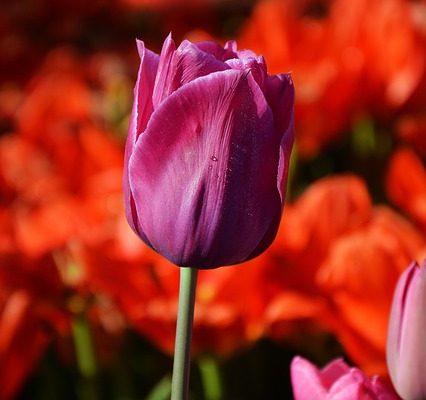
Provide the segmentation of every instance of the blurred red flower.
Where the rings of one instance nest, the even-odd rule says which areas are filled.
[[[296,102],[296,130],[300,152],[305,156],[315,155],[322,147],[340,136],[363,114],[377,113],[389,117],[389,113],[404,104],[417,87],[425,71],[424,43],[413,15],[410,2],[403,0],[358,0],[349,2],[342,0],[315,2],[311,1],[297,2],[293,0],[268,0],[259,3],[242,31],[239,42],[265,56],[273,73],[291,69],[297,91]]]
[[[0,397],[5,400],[12,399],[17,390],[21,385],[26,376],[33,370],[44,351],[48,342],[48,336],[41,325],[34,316],[32,312],[31,297],[24,291],[19,290],[12,293],[2,293],[0,300],[0,363],[2,367],[2,371],[0,374]]]
[[[49,343],[69,336],[73,316],[87,312],[91,325],[113,330],[124,325],[112,320],[120,313],[105,299],[111,298],[108,293],[98,293],[90,280],[80,254],[84,246],[96,246],[101,250],[115,234],[119,219],[123,214],[121,187],[123,147],[105,128],[99,111],[104,88],[89,75],[90,69],[75,54],[61,48],[46,56],[46,62],[34,76],[13,117],[16,131],[7,133],[0,138],[0,253],[0,319],[0,358],[4,367],[0,373],[0,384],[10,397],[17,391],[29,372],[33,369]],[[105,57],[103,67],[109,61]]]
[[[401,148],[394,153],[389,164],[386,180],[386,187],[388,195],[392,202],[408,214],[416,222],[424,229],[426,228],[426,169],[421,159],[416,155],[414,151],[407,148]]]
[[[372,204],[365,184],[362,179],[352,175],[342,175],[323,178],[310,185],[294,203],[286,206],[282,226],[279,231],[278,236],[271,249],[272,256],[276,258],[276,266],[270,269],[274,273],[272,281],[285,282],[286,287],[291,287],[304,292],[315,294],[319,293],[315,279],[315,273],[337,239],[343,235],[357,230],[369,222],[372,214]]]
[[[425,114],[413,115],[406,115],[399,119],[396,125],[396,130],[397,136],[409,144],[421,154],[426,158],[426,109]]]
[[[53,261],[50,257],[31,258],[22,253],[15,245],[15,241],[10,229],[13,225],[11,212],[5,211],[0,213],[1,226],[0,231],[0,361],[2,367],[0,371],[0,398],[8,399],[13,397],[19,389],[27,376],[36,366],[48,344],[52,340],[54,333],[62,335],[69,331],[69,320],[64,301],[64,289]]]
[[[173,354],[178,296],[179,269],[146,247],[140,248],[138,254],[133,253],[133,261],[129,259],[122,247],[117,242],[100,252],[95,248],[85,253],[85,261],[91,286],[101,293],[108,293],[118,304],[128,320],[142,335],[168,354]],[[205,352],[221,355],[227,355],[259,338],[263,331],[262,313],[266,302],[259,279],[263,266],[252,260],[243,274],[239,265],[234,268],[222,268],[215,271],[200,271],[198,279],[193,338],[193,349],[195,355]],[[122,233],[132,241],[137,239],[130,230]],[[256,292],[256,296],[244,296],[251,292]]]
[[[424,236],[406,220],[388,208],[379,205],[375,210],[368,224],[351,233],[345,234],[333,243],[328,255],[319,268],[316,276],[318,285],[330,301],[331,326],[348,354],[362,369],[369,373],[386,374],[385,352],[388,320],[393,293],[398,277],[410,261],[418,256],[425,246]]]
[[[424,237],[408,221],[384,206],[373,207],[367,190],[362,180],[354,176],[327,177],[314,183],[292,204],[287,206],[282,226],[277,239],[268,253],[270,262],[262,274],[270,297],[265,313],[267,331],[273,339],[282,340],[295,333],[294,322],[310,322],[310,329],[331,331],[335,334],[349,356],[370,373],[386,374],[385,357],[386,329],[389,310],[394,286],[400,273],[410,260],[418,256],[425,246]]]

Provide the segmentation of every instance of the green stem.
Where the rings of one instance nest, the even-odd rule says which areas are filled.
[[[82,400],[94,400],[98,398],[96,379],[97,371],[96,359],[94,351],[92,339],[90,331],[90,327],[88,322],[84,315],[76,315],[72,323],[72,328],[76,354],[77,362],[82,379],[80,383],[79,394],[79,398]]]
[[[222,391],[221,380],[218,362],[215,358],[209,355],[205,355],[198,360],[198,362],[204,391],[205,399],[208,400],[220,400],[222,397]]]
[[[192,327],[194,311],[196,284],[198,270],[194,268],[180,267],[180,277],[179,300],[177,320],[176,330],[175,349],[172,382],[172,391],[171,400],[188,400],[188,395],[191,355]]]
[[[96,364],[94,352],[90,330],[87,320],[84,316],[76,316],[73,321],[72,325],[77,361],[81,375],[85,378],[93,378],[96,374]]]

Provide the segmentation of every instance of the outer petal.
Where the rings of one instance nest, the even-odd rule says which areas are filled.
[[[383,382],[382,382],[378,376],[373,376],[370,381],[370,386],[377,397],[377,400],[399,400],[399,398],[393,390]]]
[[[278,175],[278,186],[280,190],[282,201],[284,203],[287,181],[289,160],[294,139],[294,87],[290,74],[281,74],[268,77],[265,84],[266,88],[265,95],[274,115],[275,128],[277,133],[281,139],[280,159]]]
[[[403,274],[399,281],[394,295],[389,326],[387,349],[388,365],[391,378],[397,391],[400,396],[409,400],[425,398],[426,394],[426,380],[423,375],[426,368],[426,352],[424,348],[424,337],[426,330],[426,265],[420,267],[414,262]]]
[[[227,70],[200,78],[186,85],[167,98],[153,115],[145,133],[138,142],[130,162],[130,181],[143,230],[155,249],[176,264],[202,268],[210,268],[244,261],[258,244],[273,223],[281,204],[276,182],[276,173],[278,166],[277,138],[274,132],[272,115],[262,93],[250,74],[240,71]],[[203,248],[197,247],[203,242]]]
[[[280,141],[280,154],[277,178],[277,184],[281,199],[282,206],[284,206],[290,157],[294,139],[294,112],[293,108],[294,100],[294,87],[290,75],[286,74],[280,74],[282,75],[268,76],[266,80],[266,98],[272,110],[274,117],[274,125],[276,134]],[[275,237],[279,226],[279,218],[275,226],[271,225],[269,231],[265,234],[264,238],[250,256],[249,258],[253,258],[262,253],[270,244]]]
[[[302,358],[297,356],[292,361],[290,369],[291,369],[291,377],[294,399],[297,400],[325,400],[327,395],[327,391],[323,386],[318,368],[308,361]]]
[[[344,375],[350,372],[351,368],[340,358],[339,358],[332,361],[325,366],[321,371],[321,376],[323,384],[327,390],[332,386],[334,382]]]
[[[369,380],[360,370],[352,369],[346,374],[338,379],[332,386],[329,391],[327,399],[332,400],[375,400],[373,393],[369,393],[368,389],[364,385],[364,381]]]
[[[398,367],[400,363],[399,350],[401,338],[401,333],[400,326],[402,322],[405,305],[404,305],[406,296],[408,291],[408,284],[412,281],[415,271],[418,267],[417,263],[414,263],[402,273],[398,281],[398,283],[395,289],[388,327],[387,350],[387,364],[390,376],[395,385],[397,381],[398,373]]]
[[[171,74],[173,56],[176,49],[176,45],[171,36],[171,34],[169,34],[163,44],[160,56],[157,75],[156,76],[152,99],[154,109],[158,108],[162,100],[167,96],[169,83],[168,79]]]
[[[217,59],[214,55],[202,50],[202,48],[186,40],[181,43],[179,47],[175,50],[175,45],[169,34],[164,44],[161,55],[161,59],[153,95],[154,109],[158,108],[162,101],[179,88],[199,77],[207,75],[214,72],[230,69],[225,63]]]
[[[202,41],[200,42],[194,43],[199,49],[214,56],[217,60],[224,61],[226,50],[218,43],[214,41]]]
[[[159,59],[158,55],[147,49],[142,41],[137,41],[138,52],[141,59],[138,75],[134,91],[134,101],[130,119],[129,131],[125,149],[124,166],[123,187],[127,220],[132,228],[142,237],[143,233],[138,226],[136,212],[133,199],[130,191],[129,184],[128,169],[129,159],[138,136],[145,128],[153,110],[152,99],[152,95]]]

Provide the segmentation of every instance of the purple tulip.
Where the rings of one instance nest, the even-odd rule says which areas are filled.
[[[387,354],[387,363],[390,376],[396,390],[404,400],[426,399],[426,259],[421,267],[415,261],[401,275],[395,290],[388,329]]]
[[[398,400],[397,395],[376,376],[370,378],[357,368],[351,367],[345,363],[342,359],[335,359],[320,370],[314,365],[304,358],[298,356],[293,359],[291,366],[291,375],[294,397],[295,400]]]
[[[223,47],[214,42],[191,43],[185,39],[177,49],[170,35],[164,42],[160,56],[146,49],[142,41],[137,42],[141,62],[135,89],[135,96],[125,154],[124,188],[126,212],[129,223],[137,234],[151,247],[177,265],[204,269],[243,262],[260,254],[272,243],[277,231],[285,198],[289,158],[293,141],[293,121],[294,89],[289,74],[268,76],[264,59],[247,50],[237,51],[235,42],[229,42]]]

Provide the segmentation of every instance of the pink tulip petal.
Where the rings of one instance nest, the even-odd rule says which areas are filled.
[[[339,358],[332,361],[324,367],[321,371],[321,376],[322,382],[324,386],[327,390],[330,389],[333,383],[341,377],[349,372],[351,368],[340,358]]]
[[[186,40],[185,39],[176,50],[175,45],[170,35],[164,43],[160,58],[160,64],[153,95],[154,109],[158,108],[162,101],[179,88],[199,77],[207,75],[211,73],[225,70],[229,68],[225,63],[218,59],[213,55],[204,51],[198,46]]]
[[[380,381],[376,375],[370,378],[357,368],[348,366],[342,359],[337,359],[329,363],[321,370],[307,360],[300,357],[295,357],[292,362],[291,367],[291,378],[295,400],[309,400],[313,399],[324,400],[397,400],[398,398],[394,392]]]
[[[377,400],[399,400],[398,396],[397,396],[391,388],[382,382],[378,376],[373,376],[371,379],[371,387],[373,391],[377,396]]]
[[[279,74],[281,75],[269,76],[266,80],[266,98],[270,106],[274,116],[274,123],[277,134],[282,138],[281,142],[280,161],[278,171],[278,187],[280,191],[282,202],[285,198],[290,154],[294,138],[294,113],[293,109],[294,99],[294,88],[292,80],[289,74]]]
[[[146,127],[149,118],[153,111],[152,100],[152,95],[156,73],[158,68],[159,56],[145,47],[142,41],[137,40],[137,45],[138,51],[141,61],[134,90],[134,101],[130,119],[129,131],[125,149],[124,162],[123,189],[125,200],[131,206],[126,208],[126,214],[128,222],[134,231],[143,237],[143,233],[138,225],[138,219],[136,215],[134,201],[130,192],[128,173],[128,162],[133,150],[134,145],[138,137]]]
[[[321,371],[315,366],[307,360],[297,356],[292,360],[291,367],[291,378],[293,390],[294,400],[326,400],[327,391],[323,386],[321,376]]]
[[[250,73],[241,71],[227,70],[196,79],[176,91],[165,100],[152,116],[145,133],[138,141],[130,161],[130,180],[138,214],[145,216],[141,221],[142,229],[156,250],[178,265],[189,265],[204,269],[244,261],[267,232],[281,206],[276,180],[276,174],[278,162],[277,141],[274,131],[272,113],[262,93]],[[200,242],[204,248],[197,247]],[[220,254],[215,249],[221,249]]]
[[[399,351],[401,336],[400,324],[402,320],[405,306],[405,302],[409,284],[411,282],[416,270],[418,267],[417,263],[414,263],[402,273],[398,281],[394,294],[388,327],[387,350],[387,364],[390,376],[391,376],[392,380],[396,380],[397,376],[398,368],[400,362],[399,357]]]
[[[225,61],[225,57],[226,51],[220,44],[214,41],[203,41],[195,43],[194,43],[199,49],[206,53],[213,55],[216,59],[221,61]]]
[[[426,326],[426,315],[425,311],[426,299],[426,265],[419,267],[418,263],[413,263],[401,276],[395,291],[388,331],[387,356],[387,362],[391,378],[397,391],[403,398],[412,399],[420,399],[426,397],[426,380],[424,376],[426,369],[426,353],[424,349]]]
[[[176,46],[170,33],[165,40],[163,44],[160,56],[158,68],[152,97],[153,107],[155,109],[157,109],[164,98],[170,84],[167,79],[172,73],[172,62],[174,53],[176,49]]]
[[[327,400],[375,400],[374,396],[375,395],[363,386],[364,381],[368,381],[368,378],[360,371],[352,368],[349,372],[339,378],[331,387],[327,396]]]

